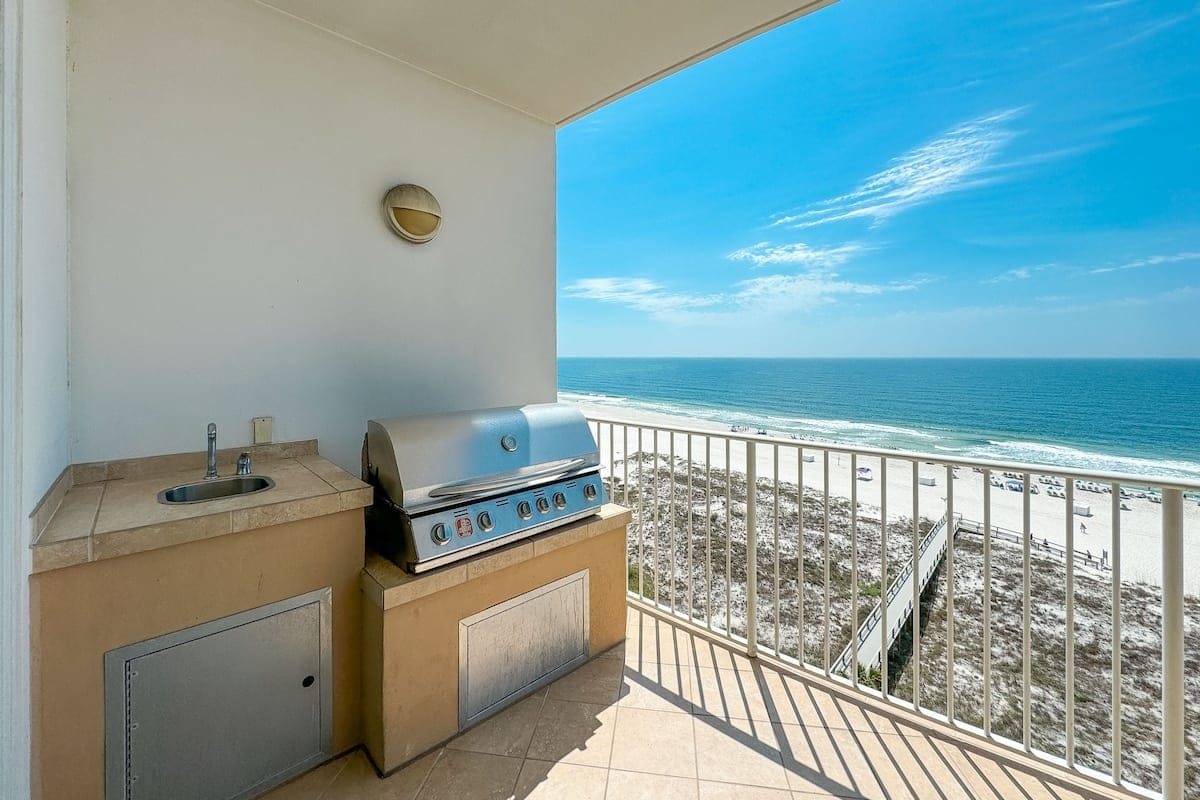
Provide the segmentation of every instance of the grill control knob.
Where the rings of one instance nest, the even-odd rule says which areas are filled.
[[[482,530],[486,532],[491,530],[494,528],[494,524],[489,512],[484,511],[478,514],[477,519],[477,523]]]
[[[561,510],[566,508],[567,502],[565,495],[561,492],[556,492],[553,496],[553,501],[555,508]]]
[[[594,485],[589,484],[584,486],[583,492],[586,499],[589,501],[595,500],[597,496],[597,491]]]
[[[524,520],[528,520],[532,518],[533,514],[532,507],[528,501],[520,501],[517,506],[517,512],[520,518]]]
[[[543,497],[539,497],[536,501],[536,506],[539,513],[544,514],[548,513],[550,508],[549,502]]]
[[[443,545],[449,542],[450,536],[444,523],[438,523],[432,526],[430,534],[432,539],[436,544]]]

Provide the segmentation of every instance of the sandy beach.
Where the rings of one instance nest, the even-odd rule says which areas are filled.
[[[1112,495],[1076,490],[1075,502],[1089,504],[1092,516],[1070,515],[1064,499],[1050,496],[1034,478],[1039,493],[1030,498],[1030,529],[1035,538],[1066,546],[1068,524],[1073,530],[1076,550],[1112,554]],[[1122,580],[1161,584],[1161,505],[1141,497],[1124,500],[1130,510],[1120,512]],[[613,418],[630,422],[626,447],[619,424],[610,444],[608,425],[602,426],[599,438],[603,468],[638,450],[638,425],[680,427],[727,436],[728,428],[711,422],[629,409],[579,405],[588,417]],[[869,468],[872,480],[854,480],[850,455],[831,453],[828,485],[830,496],[850,498],[853,484],[863,513],[877,515],[884,481],[878,457],[859,456],[853,467]],[[778,467],[780,481],[795,484],[802,467],[804,486],[822,491],[826,480],[820,443],[779,438]],[[888,459],[887,490],[889,520],[912,516],[913,467],[911,461]],[[1200,596],[1200,505],[1189,499],[1184,508],[1185,592]],[[953,483],[954,511],[969,520],[983,521],[984,475],[961,467]],[[918,485],[919,515],[935,519],[946,513],[947,473],[945,465],[918,463],[919,478],[933,479],[934,485]],[[1023,528],[1023,493],[991,487],[991,525],[1018,532]],[[775,446],[758,444],[757,471],[760,479],[775,476]],[[729,468],[737,473],[746,471],[745,444],[735,441],[730,445]],[[714,470],[726,469],[725,442],[714,438],[708,461]],[[705,463],[704,438],[692,437],[692,463]],[[674,438],[675,457],[687,459],[689,436],[677,433]],[[642,452],[654,451],[654,431],[642,427]],[[672,436],[658,433],[658,453],[669,455]],[[814,460],[801,462],[798,445]],[[616,463],[617,478],[621,476],[621,465]],[[697,470],[700,487],[704,472]],[[810,528],[818,523],[805,521]]]

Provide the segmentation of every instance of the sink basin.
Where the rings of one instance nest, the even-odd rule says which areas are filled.
[[[276,484],[270,478],[254,475],[244,475],[206,480],[177,486],[163,490],[158,495],[158,502],[169,505],[195,503],[225,498],[246,496],[268,490]]]

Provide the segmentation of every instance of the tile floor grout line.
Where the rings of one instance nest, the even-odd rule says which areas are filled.
[[[524,765],[524,761],[528,759],[528,753],[531,748],[533,739],[536,734],[538,724],[541,720],[546,704],[549,698],[549,686],[547,686],[542,696],[537,715],[534,720],[533,729],[530,734],[529,740],[526,744],[522,757],[522,769]]]
[[[325,800],[329,797],[329,793],[338,779],[348,766],[350,758],[356,753],[352,753],[339,759],[342,763],[340,769],[337,770],[328,784],[317,796],[316,800]]]
[[[418,800],[426,787],[429,778],[440,761],[446,750],[443,746],[437,753],[433,762],[418,786],[417,790],[413,796],[413,800]]]
[[[612,763],[613,753],[616,747],[616,734],[619,724],[620,712],[620,708],[618,704],[614,704],[613,732],[612,739],[609,748],[609,754],[607,762],[605,780],[605,790],[604,794],[605,800],[608,800],[608,795],[612,769]],[[624,674],[624,665],[621,673]]]

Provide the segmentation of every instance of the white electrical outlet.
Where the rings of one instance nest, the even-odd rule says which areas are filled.
[[[256,417],[252,419],[253,433],[253,443],[258,444],[271,443],[273,440],[273,417],[265,416],[263,417]]]

